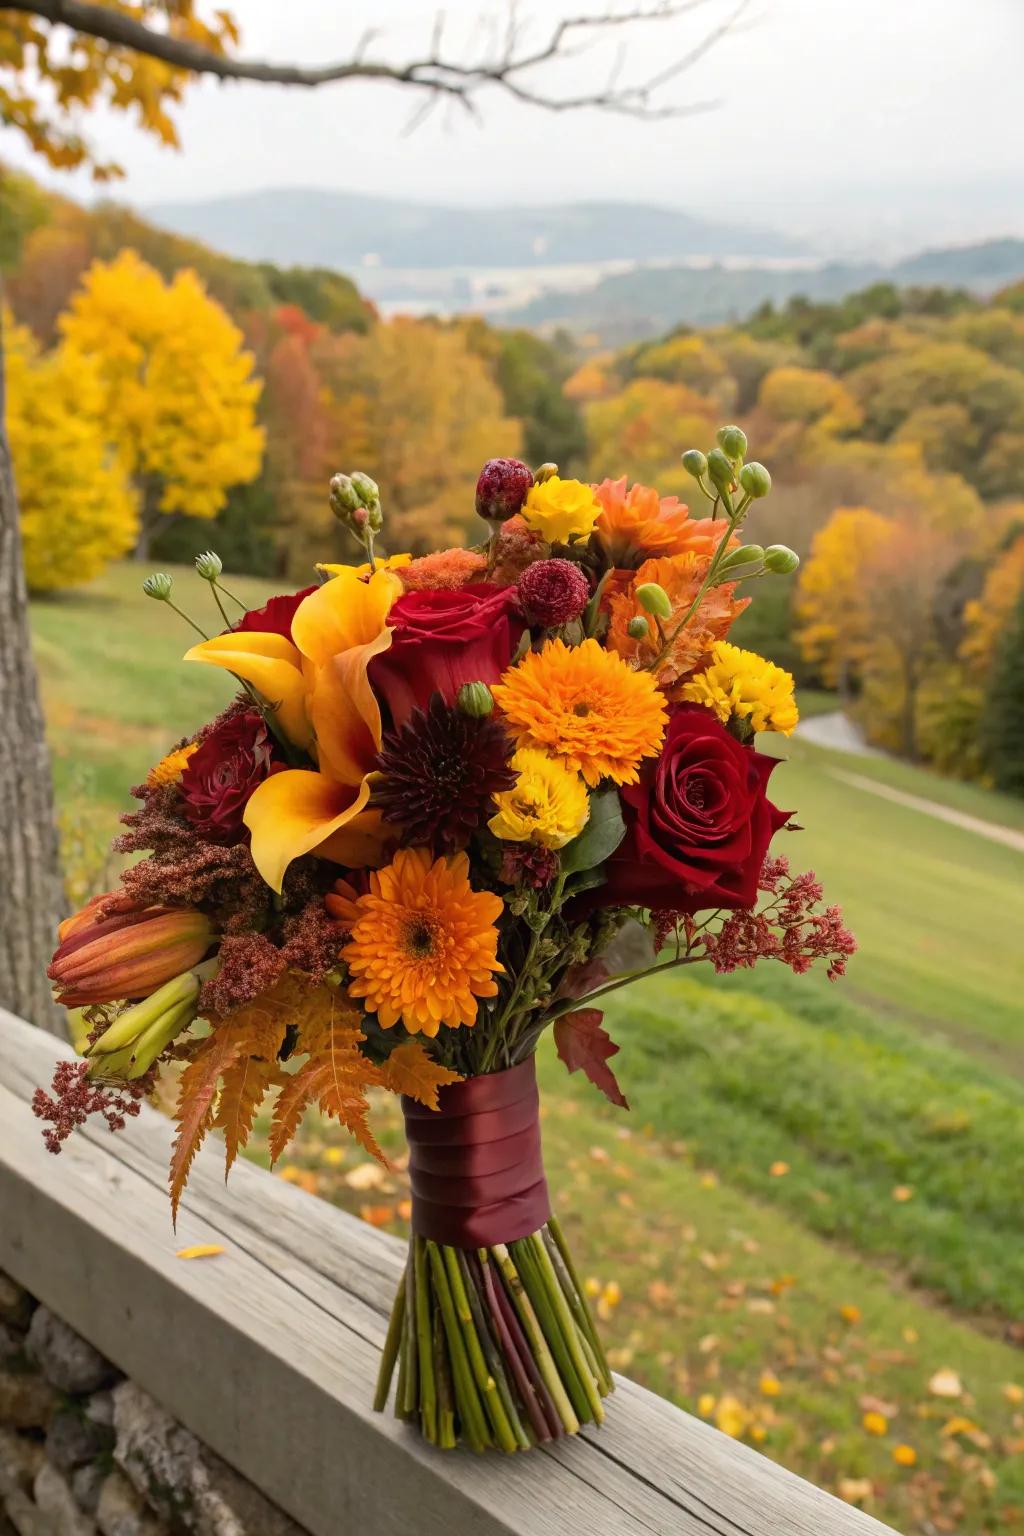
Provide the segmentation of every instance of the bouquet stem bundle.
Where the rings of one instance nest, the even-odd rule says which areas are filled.
[[[394,1409],[396,1417],[416,1424],[430,1443],[447,1450],[462,1440],[477,1452],[492,1448],[511,1453],[576,1432],[584,1424],[604,1421],[602,1398],[612,1390],[612,1377],[561,1229],[553,1215],[539,1231],[506,1244],[467,1250],[413,1235],[403,1280],[395,1295],[374,1401],[377,1412],[385,1409],[396,1364],[398,1372]]]

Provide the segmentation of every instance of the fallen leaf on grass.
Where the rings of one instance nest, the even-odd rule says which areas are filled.
[[[841,1478],[837,1485],[838,1496],[846,1502],[856,1505],[861,1506],[871,1499],[873,1492],[873,1485],[870,1479]]]
[[[846,1304],[839,1307],[839,1315],[847,1324],[854,1325],[860,1322],[862,1317],[861,1309],[854,1304]]]
[[[1006,1383],[1003,1388],[1003,1395],[1007,1402],[1018,1405],[1024,1402],[1024,1388],[1014,1383]]]
[[[914,1191],[910,1186],[904,1185],[898,1185],[893,1188],[891,1195],[892,1199],[898,1203],[905,1203],[909,1201],[913,1198]]]
[[[751,1416],[740,1400],[727,1394],[721,1398],[715,1411],[714,1420],[717,1428],[723,1433],[734,1439],[742,1438],[750,1423]]]
[[[789,1173],[790,1169],[790,1165],[783,1161],[777,1161],[772,1163],[769,1169],[770,1176],[775,1178],[783,1177]]]
[[[782,1389],[780,1381],[773,1373],[766,1371],[760,1376],[759,1389],[763,1396],[774,1398],[779,1396]]]
[[[382,1227],[388,1224],[395,1218],[395,1207],[391,1205],[364,1205],[359,1207],[359,1215],[362,1220],[375,1227]]]
[[[225,1249],[222,1245],[212,1244],[198,1244],[177,1250],[175,1256],[180,1259],[191,1260],[216,1256],[224,1253]]]
[[[366,1191],[381,1187],[388,1181],[388,1174],[380,1165],[374,1162],[366,1162],[356,1165],[345,1177],[345,1182],[348,1187],[358,1191]]]
[[[950,1398],[958,1398],[963,1394],[963,1387],[959,1376],[953,1369],[943,1368],[933,1374],[928,1383],[928,1390],[935,1396]]]
[[[893,1448],[892,1459],[897,1465],[905,1467],[913,1467],[917,1460],[917,1454],[913,1447],[906,1444],[898,1444]]]
[[[884,1415],[875,1411],[869,1411],[863,1415],[862,1426],[867,1433],[876,1436],[884,1436],[888,1431],[888,1421]]]

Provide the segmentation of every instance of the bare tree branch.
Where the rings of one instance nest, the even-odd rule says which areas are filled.
[[[562,18],[550,28],[545,42],[528,48],[522,40],[525,29],[515,0],[510,5],[503,41],[496,57],[467,62],[443,55],[444,12],[437,13],[430,48],[424,57],[404,63],[390,63],[365,57],[377,37],[376,29],[364,34],[351,57],[319,68],[233,58],[182,37],[154,29],[130,15],[87,0],[17,0],[1,9],[34,16],[162,61],[177,68],[223,80],[254,81],[307,88],[354,80],[389,82],[419,88],[435,99],[446,96],[468,107],[478,91],[493,87],[529,105],[557,112],[592,108],[650,120],[680,116],[709,109],[715,102],[655,102],[654,92],[695,64],[735,25],[750,0],[740,0],[732,13],[680,59],[661,68],[655,75],[634,84],[620,83],[620,69],[616,66],[604,87],[572,96],[523,80],[528,73],[584,50],[612,29],[631,24],[674,20],[708,5],[712,0],[656,0],[624,9]]]

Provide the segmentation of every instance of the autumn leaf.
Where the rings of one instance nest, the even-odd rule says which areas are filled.
[[[383,1086],[395,1093],[409,1097],[433,1110],[438,1110],[438,1088],[461,1081],[460,1075],[444,1067],[430,1056],[419,1041],[411,1040],[394,1047],[381,1069]]]
[[[222,1072],[221,1089],[213,1124],[225,1133],[225,1179],[241,1150],[246,1147],[256,1114],[268,1091],[282,1079],[278,1056],[289,1022],[309,988],[287,973],[275,986],[223,1020],[213,1017],[214,1031],[229,1031],[238,1044],[237,1058]]]
[[[959,1398],[964,1390],[959,1376],[953,1369],[945,1368],[936,1371],[930,1379],[928,1385],[929,1392],[936,1396],[950,1398]]]
[[[554,1022],[554,1036],[558,1055],[571,1073],[581,1069],[592,1083],[614,1104],[628,1109],[628,1104],[607,1061],[621,1049],[611,1039],[602,1026],[603,1012],[595,1009],[584,1009],[562,1015]]]
[[[294,1135],[307,1108],[316,1103],[322,1114],[339,1120],[369,1153],[383,1162],[387,1161],[369,1129],[366,1088],[382,1084],[381,1071],[358,1049],[363,1039],[359,1012],[338,994],[336,989],[326,985],[309,992],[302,1001],[302,1013],[292,1021],[297,1031],[297,1054],[308,1057],[298,1070],[286,1077],[278,1099],[269,1138],[271,1162],[276,1162]]]
[[[181,1198],[193,1161],[214,1119],[214,1106],[221,1076],[237,1059],[240,1045],[231,1028],[223,1028],[213,1030],[181,1076],[175,1118],[179,1126],[173,1144],[170,1172],[172,1221],[175,1225]]]
[[[213,1244],[199,1244],[182,1248],[176,1251],[175,1257],[182,1260],[193,1260],[221,1255],[225,1251],[223,1245]]]

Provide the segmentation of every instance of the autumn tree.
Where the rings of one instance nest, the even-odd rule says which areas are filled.
[[[7,327],[8,430],[20,494],[21,528],[26,577],[31,590],[44,591],[85,583],[133,547],[138,527],[137,502],[121,462],[108,439],[105,390],[93,361],[65,346],[43,356],[33,337],[24,327]]]
[[[696,491],[693,480],[683,471],[679,460],[680,444],[712,445],[718,416],[713,407],[689,387],[651,378],[636,378],[615,394],[592,403],[586,413],[590,450],[590,476],[596,480],[621,473],[623,464],[629,466],[632,479],[655,485],[665,494],[678,494],[692,500]]]
[[[84,108],[102,107],[133,114],[142,129],[170,145],[178,143],[172,112],[191,82],[205,76],[309,88],[355,81],[393,84],[418,97],[425,108],[442,100],[470,106],[486,91],[502,92],[522,104],[554,111],[592,108],[651,120],[702,109],[666,98],[665,92],[728,31],[743,4],[704,38],[667,57],[664,49],[652,74],[637,79],[619,64],[611,74],[590,70],[582,91],[551,76],[564,56],[646,20],[665,23],[692,10],[692,0],[642,5],[627,13],[600,13],[550,21],[540,37],[513,8],[498,45],[485,39],[483,54],[463,56],[447,47],[442,22],[421,54],[396,60],[370,53],[375,31],[347,58],[312,68],[250,60],[237,56],[238,28],[229,11],[214,8],[204,17],[195,0],[23,0],[0,10],[0,118],[52,166],[64,169],[89,163],[102,180],[118,168],[97,161],[78,126]],[[54,1030],[63,1028],[43,973],[62,899],[54,811],[42,712],[32,660],[15,490],[3,417],[2,371],[0,366],[0,855],[9,907],[0,942],[0,1002]]]
[[[801,569],[796,607],[797,637],[806,660],[819,666],[825,683],[838,687],[843,698],[847,696],[872,639],[865,571],[872,553],[890,540],[893,527],[889,520],[867,507],[839,508],[813,539],[810,556]]]
[[[982,746],[986,765],[997,788],[1013,795],[1024,796],[1024,593],[1021,593],[1003,635],[995,662],[982,725]]]
[[[224,504],[229,486],[251,482],[259,472],[264,438],[255,414],[260,385],[253,375],[251,355],[243,349],[241,333],[221,307],[209,299],[194,273],[182,270],[169,284],[129,249],[109,263],[93,263],[60,326],[65,345],[94,362],[102,385],[107,426],[139,491],[142,515],[137,551],[145,556],[155,526],[165,513],[212,519]]]

